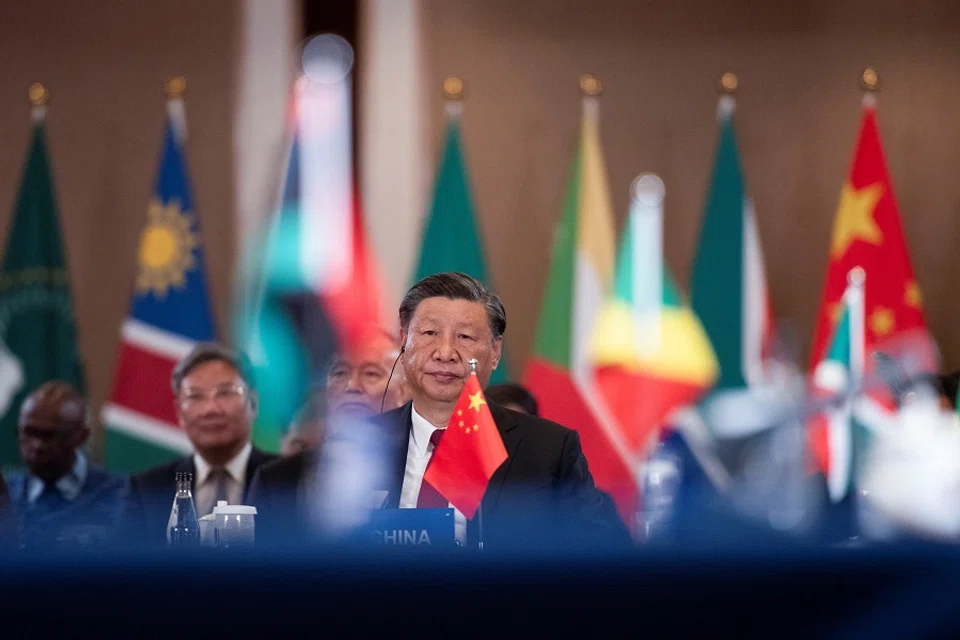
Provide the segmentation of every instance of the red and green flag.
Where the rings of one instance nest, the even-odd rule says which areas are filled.
[[[863,269],[865,280],[863,295],[864,349],[868,354],[881,346],[914,334],[926,334],[921,292],[912,268],[891,179],[886,164],[877,125],[875,95],[869,93],[864,96],[862,123],[849,175],[843,186],[833,226],[825,283],[811,353],[811,369],[827,358],[830,341],[842,316],[844,295],[847,288],[848,273],[858,267]],[[829,478],[833,476],[832,461],[838,458],[826,429],[816,426],[811,433],[811,445],[817,465]]]
[[[524,382],[539,402],[542,416],[577,430],[597,485],[612,495],[623,518],[627,521],[633,520],[637,499],[632,460],[598,394],[589,358],[588,348],[592,327],[604,301],[610,293],[613,280],[615,249],[613,213],[599,133],[599,105],[596,97],[586,97],[579,142],[554,242],[551,265],[538,323],[532,356],[525,371]]]

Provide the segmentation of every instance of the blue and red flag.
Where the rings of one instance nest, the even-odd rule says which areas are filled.
[[[216,333],[208,292],[199,222],[194,206],[183,148],[186,130],[182,99],[170,98],[165,137],[154,191],[147,208],[147,220],[139,240],[138,269],[130,311],[122,326],[120,347],[112,391],[101,418],[106,428],[105,453],[107,467],[132,473],[192,451],[189,440],[178,425],[170,379],[175,363],[198,342],[215,339]]]

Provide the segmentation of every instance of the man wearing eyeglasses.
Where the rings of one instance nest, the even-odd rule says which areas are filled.
[[[174,369],[171,380],[178,420],[196,451],[190,456],[140,473],[131,478],[131,496],[127,516],[135,536],[138,532],[148,546],[163,545],[175,489],[175,474],[182,471],[193,474],[193,494],[199,518],[211,513],[218,500],[226,500],[231,504],[244,504],[251,478],[260,466],[276,457],[256,449],[250,441],[252,423],[257,413],[257,399],[251,383],[251,376],[242,355],[215,343],[201,343],[183,358]]]
[[[27,468],[25,472],[11,474],[9,478],[10,500],[20,528],[19,543],[23,548],[37,548],[89,546],[108,543],[116,533],[122,514],[123,501],[127,488],[127,479],[107,472],[90,463],[82,448],[90,434],[87,418],[87,404],[85,398],[67,382],[49,381],[37,388],[25,399],[20,408],[17,431],[20,454]],[[0,503],[0,520],[4,506]]]

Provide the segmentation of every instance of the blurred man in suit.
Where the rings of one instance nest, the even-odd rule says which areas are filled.
[[[326,412],[326,401],[324,388],[312,388],[309,393],[307,400],[294,417],[283,436],[281,444],[281,457],[291,457],[298,454],[315,450],[319,445],[322,439]]]
[[[254,448],[250,440],[252,423],[257,412],[257,400],[248,366],[241,354],[215,343],[200,343],[179,361],[173,372],[171,383],[175,398],[178,420],[196,451],[192,455],[138,474],[131,478],[131,493],[127,513],[133,543],[159,547],[164,544],[175,488],[175,474],[182,471],[193,474],[193,493],[199,517],[211,513],[218,500],[226,500],[231,504],[245,504],[251,478],[260,466],[276,457]]]
[[[485,398],[505,408],[534,416],[539,416],[537,400],[527,388],[517,383],[508,382],[489,386],[485,391]]]
[[[401,406],[409,399],[409,392],[402,370],[397,370],[391,375],[399,355],[399,347],[395,337],[379,327],[370,327],[364,334],[357,348],[337,354],[328,370],[324,391],[327,408],[323,421],[326,436],[339,427],[349,429],[352,423],[380,412],[382,408],[388,410]],[[258,471],[251,490],[251,502],[258,507],[257,534],[259,540],[276,539],[286,533],[298,536],[302,534],[306,516],[305,507],[308,491],[304,482],[312,476],[319,453],[314,451],[308,451],[266,465]]]
[[[127,479],[107,472],[91,464],[81,449],[90,435],[87,419],[87,403],[83,396],[66,382],[52,381],[43,384],[26,398],[20,408],[18,431],[20,454],[27,468],[26,472],[11,474],[8,480],[11,503],[19,524],[21,545],[26,547],[83,546],[107,543],[117,532],[122,516],[123,501],[127,490]]]

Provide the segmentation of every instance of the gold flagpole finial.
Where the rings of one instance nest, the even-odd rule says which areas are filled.
[[[32,107],[41,107],[45,106],[49,103],[50,93],[48,89],[41,83],[33,83],[28,90],[28,97]]]
[[[879,76],[876,70],[872,67],[867,67],[862,73],[860,79],[860,86],[863,91],[868,92],[873,92],[878,91],[880,83]]]
[[[602,84],[596,76],[588,73],[580,75],[579,83],[581,94],[586,97],[599,97],[602,93]]]
[[[444,81],[442,86],[444,98],[449,101],[462,101],[465,96],[465,87],[463,81],[458,76],[449,76]]]
[[[164,83],[165,92],[168,99],[173,99],[182,98],[186,90],[186,79],[182,76],[175,76]]]
[[[736,74],[729,72],[725,72],[720,78],[718,82],[718,90],[721,94],[728,95],[734,95],[737,93],[739,86],[739,82]]]

